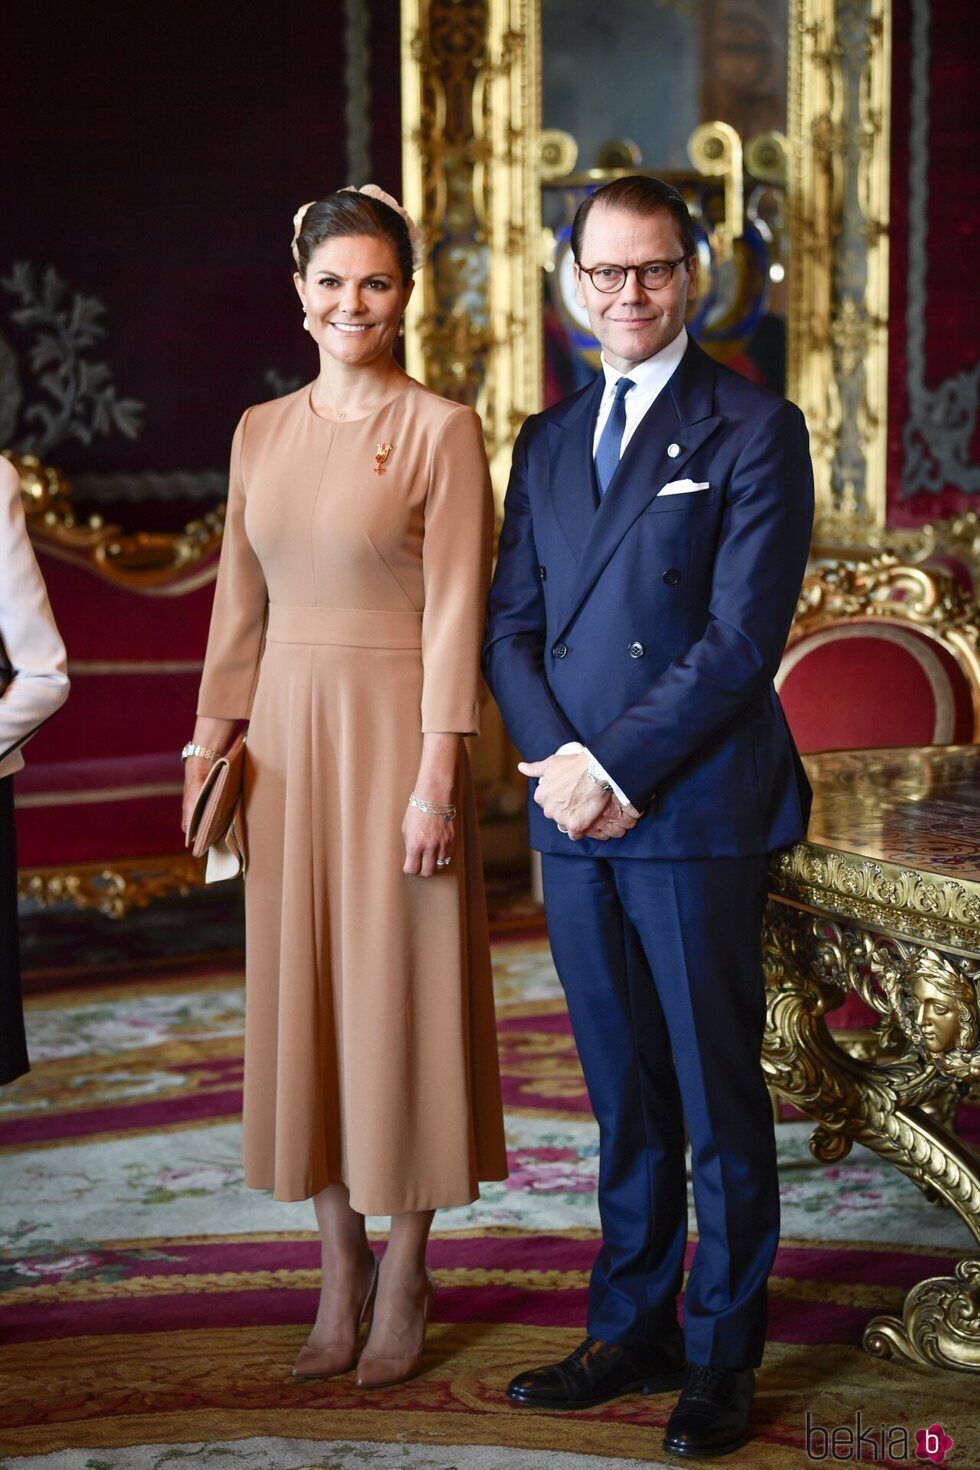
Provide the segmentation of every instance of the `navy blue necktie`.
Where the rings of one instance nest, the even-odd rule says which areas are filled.
[[[625,395],[636,385],[629,377],[621,377],[615,385],[614,398],[595,453],[595,468],[600,500],[603,496],[620,462],[622,441],[626,426]]]

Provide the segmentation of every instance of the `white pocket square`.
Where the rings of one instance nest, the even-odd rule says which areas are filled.
[[[682,479],[664,485],[658,493],[660,497],[672,495],[686,494],[709,489],[709,482],[696,482],[690,479]]]

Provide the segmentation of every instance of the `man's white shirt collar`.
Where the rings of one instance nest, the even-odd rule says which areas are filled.
[[[657,354],[633,366],[626,374],[608,364],[603,357],[601,362],[605,385],[597,419],[593,447],[594,453],[612,404],[615,387],[621,377],[628,376],[635,385],[625,397],[626,427],[621,446],[621,454],[645,415],[678,367],[686,351],[689,339],[683,326],[677,337]]]

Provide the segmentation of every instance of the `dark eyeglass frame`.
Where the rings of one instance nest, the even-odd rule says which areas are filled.
[[[674,260],[655,260],[644,262],[635,266],[623,266],[608,261],[591,268],[578,264],[579,271],[589,277],[591,283],[596,290],[603,294],[612,294],[623,289],[631,272],[635,273],[638,283],[642,289],[649,291],[658,291],[666,288],[672,283],[674,272],[678,266],[687,262],[691,256],[686,254]],[[641,278],[641,273],[652,266],[671,268],[667,279],[656,285],[645,284]],[[622,280],[613,285],[599,285],[594,278],[597,271],[611,269],[622,272]]]

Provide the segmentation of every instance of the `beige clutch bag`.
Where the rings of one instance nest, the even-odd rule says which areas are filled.
[[[226,754],[215,760],[199,792],[190,820],[186,837],[186,846],[190,847],[195,857],[207,855],[206,883],[243,875],[247,868],[247,850],[243,811],[243,790],[246,734],[242,732],[234,742]]]

